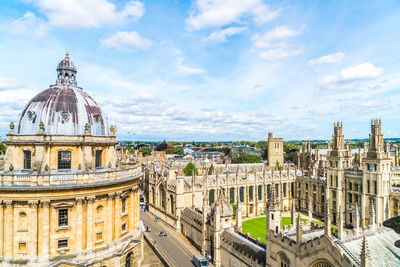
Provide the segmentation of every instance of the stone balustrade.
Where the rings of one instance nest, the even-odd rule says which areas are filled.
[[[43,174],[28,174],[8,172],[0,173],[0,186],[42,186],[65,185],[94,184],[94,183],[109,182],[131,177],[138,177],[142,174],[141,171],[140,164],[132,167],[120,170],[116,169],[95,171],[91,172],[63,172]]]

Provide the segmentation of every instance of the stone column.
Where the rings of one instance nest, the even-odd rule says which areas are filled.
[[[95,200],[95,196],[91,196],[87,198],[87,245],[87,249],[93,249],[93,247],[94,241],[93,243],[94,236],[93,231],[94,227],[93,212],[93,204]]]
[[[48,200],[43,200],[42,202],[41,200],[42,212],[42,217],[40,222],[41,228],[41,237],[39,238],[41,245],[41,261],[48,262],[49,258],[49,249],[50,233],[49,235],[50,229],[50,201]]]
[[[115,213],[114,211],[115,217],[114,219],[115,223],[115,227],[114,229],[115,233],[115,239],[117,240],[120,238],[121,234],[121,215],[122,211],[121,204],[121,192],[117,192],[116,194],[115,201]]]
[[[4,254],[4,258],[6,262],[11,260],[13,257],[13,209],[13,205],[12,200],[7,200],[5,201],[4,202],[5,206],[4,215],[5,220],[4,225],[4,229],[6,230],[4,233],[4,248],[5,252]]]
[[[33,200],[28,202],[29,208],[30,206],[29,219],[29,248],[28,247],[29,257],[31,262],[35,262],[37,259],[38,254],[37,249],[38,239],[37,241],[38,227],[38,220],[37,222],[38,216],[38,202],[37,200]]]
[[[76,252],[78,253],[82,253],[83,249],[83,208],[84,198],[82,197],[78,197],[80,198],[76,198],[76,204],[77,208],[76,211],[77,215],[76,222]]]
[[[3,232],[4,226],[4,220],[3,201],[0,201],[0,258],[2,259],[4,256],[4,245],[3,247],[4,241],[4,230]]]
[[[136,203],[134,198],[136,193],[136,190],[131,190],[129,197],[129,209],[128,213],[129,231],[132,232],[135,230],[136,216],[135,212],[135,208],[134,208]]]
[[[113,217],[114,219],[113,212],[113,200],[115,196],[114,192],[110,194],[108,194],[107,203],[106,218],[105,222],[106,220],[105,228],[106,226],[106,240],[107,244],[111,243],[113,239],[113,226],[114,222]]]

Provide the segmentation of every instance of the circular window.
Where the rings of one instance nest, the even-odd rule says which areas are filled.
[[[30,121],[34,119],[36,115],[34,111],[28,111],[27,114],[28,121],[29,119]]]
[[[63,112],[62,111],[61,116],[63,120],[64,121],[68,121],[70,116],[71,115],[67,112]]]
[[[93,115],[94,119],[95,122],[99,122],[100,120],[100,115],[96,114],[97,115]]]

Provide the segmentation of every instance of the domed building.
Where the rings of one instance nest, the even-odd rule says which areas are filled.
[[[89,96],[83,89],[77,86],[77,70],[67,54],[57,67],[57,82],[34,97],[25,107],[21,113],[16,124],[11,123],[7,139],[7,149],[3,171],[0,175],[0,266],[139,266],[143,257],[142,231],[139,225],[139,181],[142,175],[140,165],[126,167],[118,160],[115,149],[116,141],[116,127],[107,123],[107,119],[94,99]]]

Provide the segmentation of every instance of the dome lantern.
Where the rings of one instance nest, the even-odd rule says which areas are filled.
[[[71,84],[76,86],[77,84],[76,79],[76,75],[77,71],[74,64],[73,63],[69,58],[69,54],[67,51],[65,54],[65,59],[61,60],[57,67],[57,79],[56,84]]]

